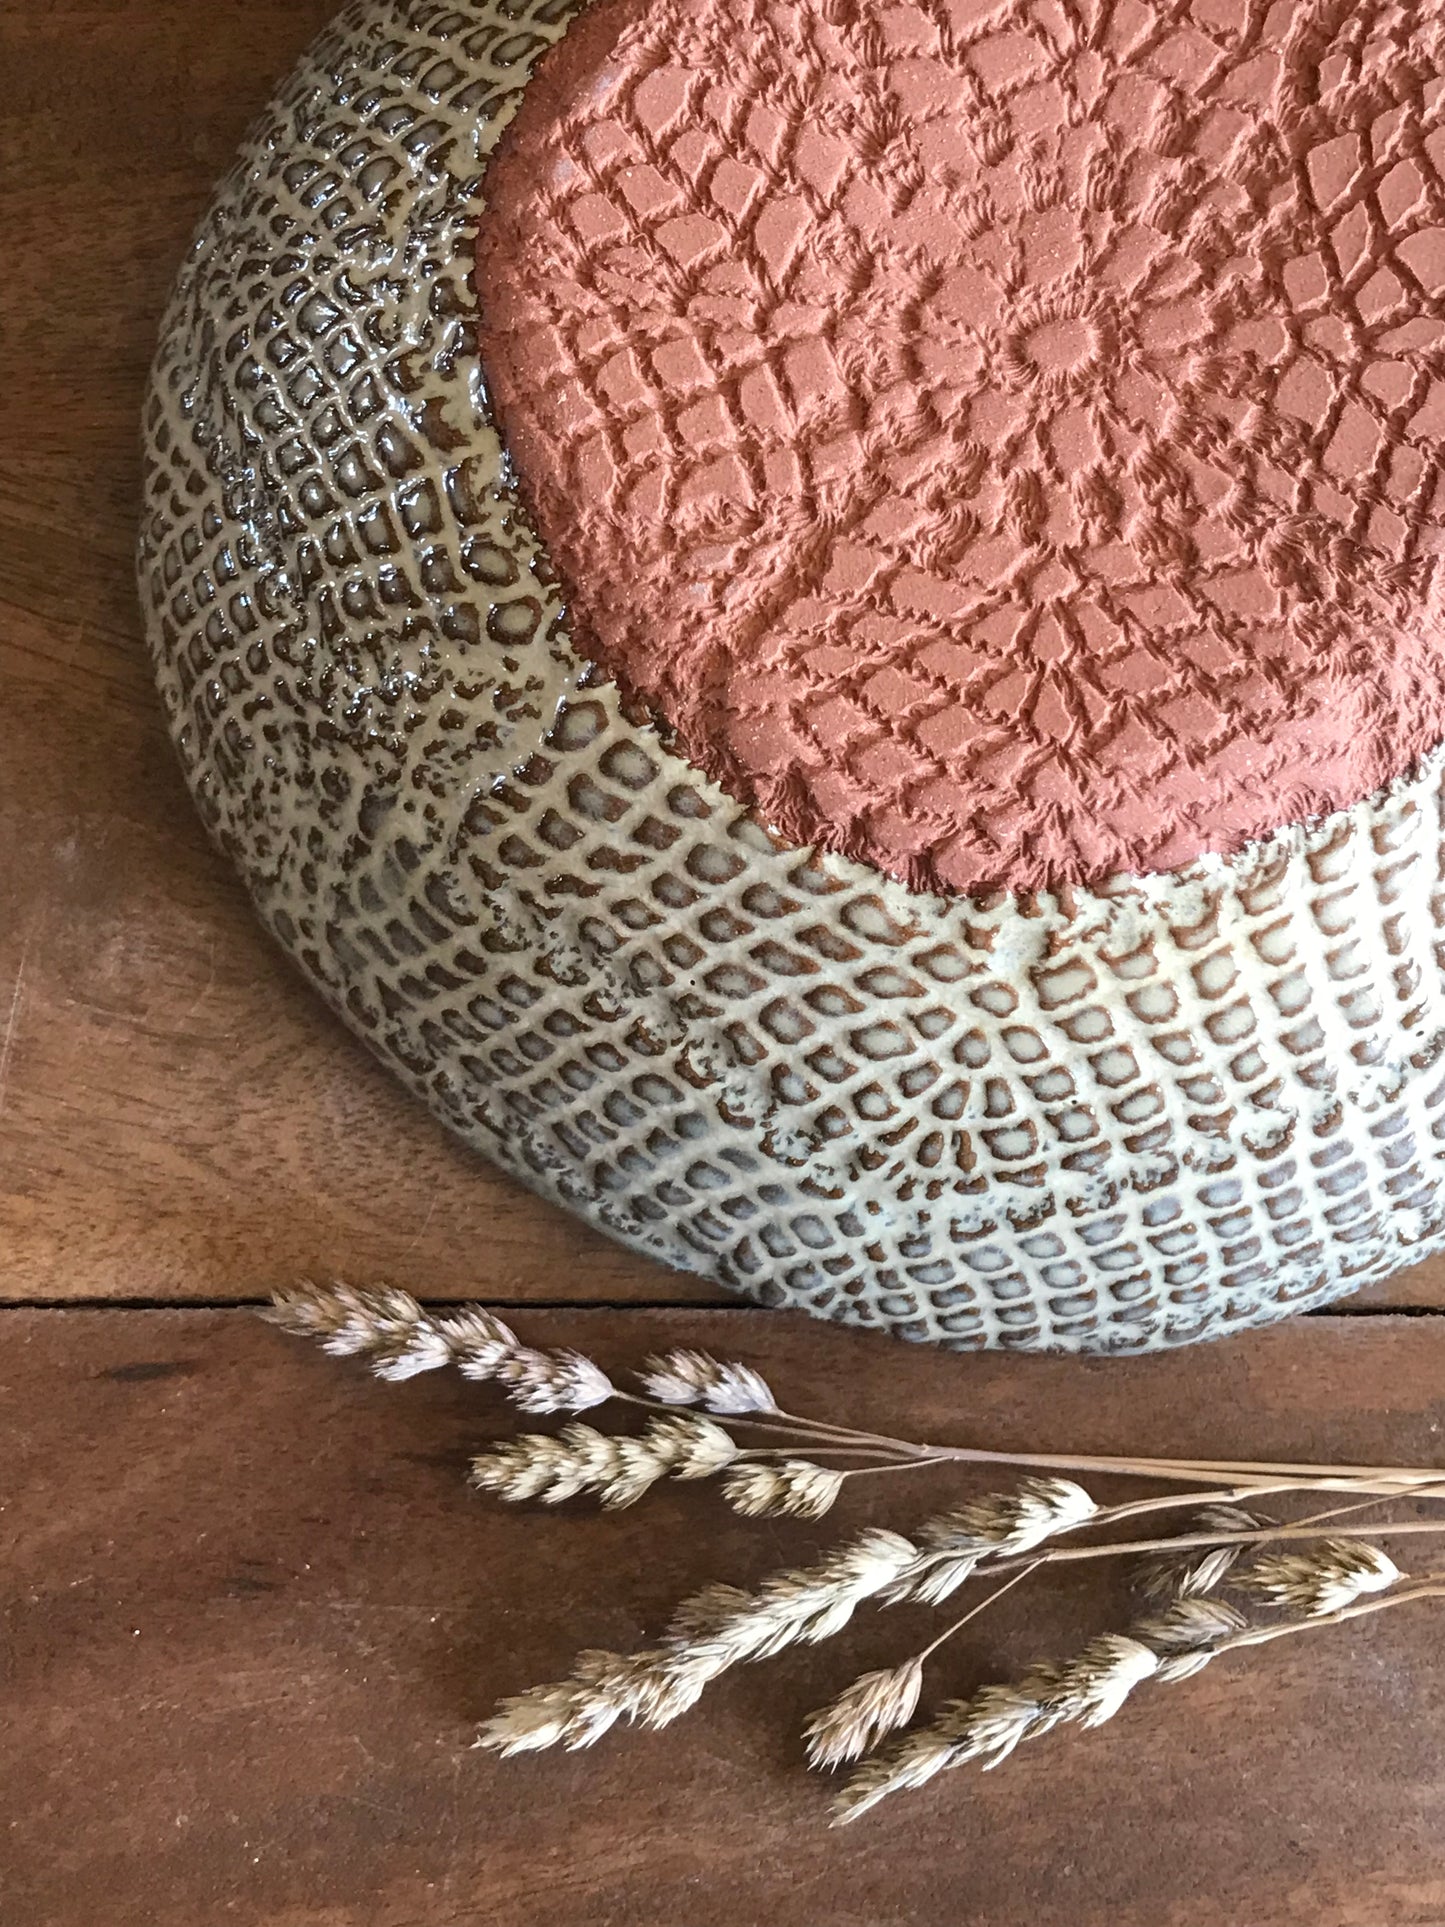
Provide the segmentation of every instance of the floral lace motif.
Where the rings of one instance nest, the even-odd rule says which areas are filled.
[[[921,887],[1025,889],[1183,863],[1370,794],[1445,736],[1439,589],[1445,396],[1445,5],[1129,0],[601,0],[545,64],[491,170],[479,249],[484,365],[540,531],[568,586],[573,637],[669,726],[681,751],[793,839],[836,847]]]

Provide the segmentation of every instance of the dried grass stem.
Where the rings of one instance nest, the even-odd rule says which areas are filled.
[[[395,1381],[448,1365],[535,1413],[576,1415],[613,1401],[649,1415],[636,1436],[578,1421],[499,1443],[473,1460],[473,1482],[502,1500],[556,1504],[585,1493],[605,1507],[628,1506],[663,1480],[714,1479],[725,1502],[742,1515],[819,1519],[856,1477],[933,1466],[1010,1467],[1014,1480],[927,1517],[909,1537],[872,1525],[805,1566],[777,1569],[751,1590],[713,1583],[681,1602],[656,1644],[631,1653],[584,1650],[567,1678],[505,1699],[483,1730],[482,1743],[505,1753],[590,1746],[622,1722],[657,1729],[687,1711],[723,1671],[838,1635],[865,1603],[939,1605],[976,1577],[987,1582],[982,1597],[903,1663],[863,1674],[809,1719],[805,1736],[815,1766],[862,1762],[838,1799],[840,1820],[969,1761],[992,1769],[1024,1743],[1066,1725],[1094,1727],[1111,1718],[1145,1682],[1183,1682],[1223,1654],[1445,1595],[1445,1570],[1407,1581],[1379,1541],[1445,1534],[1445,1516],[1377,1516],[1383,1502],[1445,1500],[1445,1469],[1044,1453],[922,1443],[785,1411],[761,1373],[744,1362],[681,1346],[647,1359],[625,1387],[577,1351],[531,1348],[485,1306],[427,1309],[401,1290],[306,1285],[278,1295],[271,1320]],[[1049,1659],[913,1725],[927,1662],[951,1638],[1043,1568],[1120,1557],[1142,1561],[1134,1582],[1155,1610],[1057,1660]],[[1279,1523],[1251,1508],[1262,1495],[1340,1493],[1343,1502]],[[1167,1491],[1105,1507],[1077,1479],[1082,1473],[1152,1482]],[[1133,1539],[1116,1536],[1131,1523],[1193,1507],[1172,1535],[1145,1523]]]

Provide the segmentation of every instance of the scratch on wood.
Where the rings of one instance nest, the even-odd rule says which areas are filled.
[[[10,1068],[22,1002],[24,981],[31,941],[27,934],[18,964],[13,992],[3,1038],[0,1042],[0,1115],[4,1112]]]

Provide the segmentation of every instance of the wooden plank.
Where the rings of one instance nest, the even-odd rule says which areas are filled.
[[[716,1301],[719,1294],[625,1254],[457,1148],[332,1020],[255,927],[241,891],[194,822],[167,745],[143,656],[130,564],[137,513],[137,429],[144,374],[167,285],[212,185],[268,91],[331,11],[333,0],[71,0],[63,7],[8,6],[0,16],[6,95],[0,150],[6,205],[5,381],[0,390],[0,689],[0,1106],[0,1300],[240,1299],[301,1272],[391,1278],[436,1296]],[[1376,1291],[1375,1303],[1445,1305],[1445,1260]]]
[[[823,1525],[740,1522],[706,1489],[670,1487],[625,1515],[504,1510],[466,1492],[466,1454],[505,1422],[488,1394],[445,1375],[388,1388],[236,1312],[16,1311],[0,1315],[0,1462],[6,1466],[6,1744],[0,1766],[6,1920],[38,1927],[194,1927],[199,1920],[269,1927],[730,1927],[767,1920],[769,1927],[1210,1927],[1436,1927],[1445,1916],[1445,1696],[1438,1619],[1422,1607],[1221,1664],[1192,1683],[1146,1692],[1100,1733],[1038,1743],[994,1775],[955,1774],[840,1834],[823,1827],[823,1787],[801,1769],[795,1735],[803,1713],[864,1665],[898,1657],[931,1620],[911,1608],[866,1615],[838,1643],[740,1671],[664,1735],[617,1734],[591,1754],[505,1763],[467,1749],[474,1723],[497,1694],[559,1674],[579,1644],[641,1642],[682,1592],[709,1578],[747,1579],[875,1515],[905,1526],[959,1488],[948,1473],[874,1484]],[[758,1364],[790,1404],[922,1435],[1046,1447],[1422,1461],[1440,1457],[1445,1325],[1435,1320],[1318,1318],[1186,1355],[1113,1363],[947,1357],[768,1313],[534,1313],[526,1333],[622,1363],[661,1343],[705,1344]],[[1092,1590],[1049,1591],[981,1626],[937,1671],[941,1694],[1080,1635],[1124,1608],[1111,1582]]]
[[[145,661],[133,583],[141,393],[164,293],[211,188],[268,91],[332,10],[331,0],[271,0],[197,8],[180,0],[8,9],[0,23],[6,90],[0,157],[7,203],[6,382],[0,386],[0,660],[0,907],[0,1297],[244,1298],[300,1271],[394,1278],[432,1292],[510,1297],[714,1300],[720,1295],[622,1252],[461,1149],[334,1022],[255,925],[242,891],[204,837],[181,786]]]

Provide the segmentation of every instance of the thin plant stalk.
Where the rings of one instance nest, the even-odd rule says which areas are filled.
[[[1445,1597],[1445,1572],[1432,1572],[1384,1593],[1361,1600],[1327,1613],[1316,1614],[1306,1618],[1247,1628],[1220,1641],[1215,1650],[1220,1653],[1268,1644],[1285,1637],[1317,1628],[1339,1625],[1420,1600]]]
[[[1354,1537],[1368,1540],[1384,1536],[1445,1534],[1445,1518],[1427,1521],[1388,1521],[1339,1526],[1329,1523],[1272,1526],[1253,1531],[1204,1532],[1126,1542],[1113,1542],[1077,1547],[1052,1547],[1035,1557],[1039,1565],[1074,1563],[1103,1557],[1138,1556],[1152,1553],[1185,1551],[1227,1544],[1233,1546],[1263,1545],[1283,1541]],[[1001,1562],[988,1568],[991,1573],[1012,1570],[1014,1562]],[[1091,1524],[1108,1515],[1101,1514]]]
[[[1003,1583],[995,1588],[969,1610],[957,1618],[916,1655],[919,1664],[926,1661],[948,1641],[1038,1570],[1045,1562],[1042,1557],[1035,1557],[1024,1564]]]

